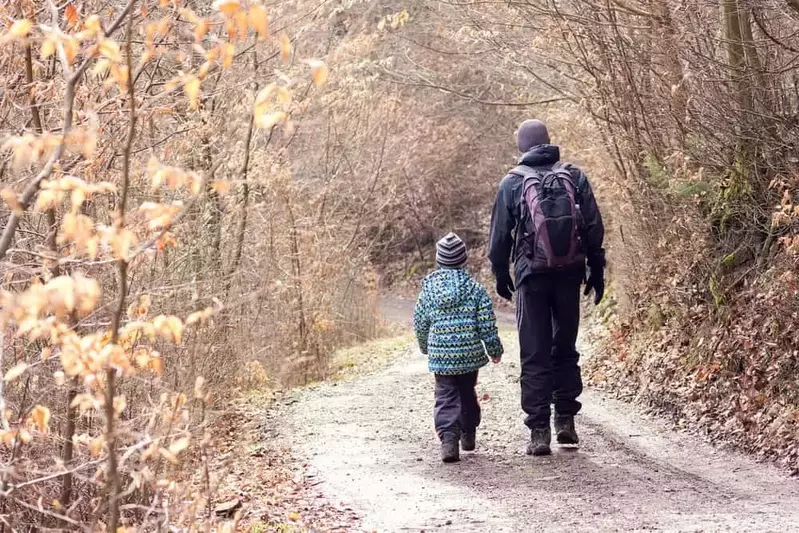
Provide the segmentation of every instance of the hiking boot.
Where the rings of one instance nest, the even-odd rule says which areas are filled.
[[[464,432],[461,436],[461,449],[464,451],[474,451],[476,447],[476,434],[475,430],[470,432]]]
[[[531,439],[527,448],[527,455],[542,456],[551,454],[550,441],[551,443],[551,431],[549,427],[545,428],[535,429],[531,430]]]
[[[557,442],[562,445],[577,445],[579,442],[579,438],[576,432],[574,422],[574,416],[556,416],[554,422]]]
[[[457,435],[451,434],[444,434],[441,438],[441,458],[444,463],[452,463],[460,460],[459,453],[459,439]]]

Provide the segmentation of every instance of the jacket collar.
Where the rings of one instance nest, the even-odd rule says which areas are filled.
[[[525,153],[518,159],[518,164],[533,167],[551,166],[560,161],[560,148],[556,145],[546,144],[536,146]]]

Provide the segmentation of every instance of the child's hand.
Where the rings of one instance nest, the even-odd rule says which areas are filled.
[[[501,358],[493,358],[492,356],[491,360],[493,364],[499,364],[501,362]]]

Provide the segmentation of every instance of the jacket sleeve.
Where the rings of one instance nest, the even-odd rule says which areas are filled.
[[[514,205],[513,192],[509,177],[507,175],[501,182],[492,213],[489,240],[488,256],[495,274],[509,271],[514,241],[513,232],[516,226],[516,218],[514,212]]]
[[[580,208],[585,226],[584,234],[586,249],[587,264],[592,270],[604,268],[605,264],[605,252],[603,247],[604,237],[604,227],[602,217],[590,184],[586,176],[579,168],[580,178],[578,182],[578,187],[581,204]]]
[[[424,291],[420,295],[415,308],[414,315],[414,330],[421,353],[427,355],[428,351],[428,340],[431,323],[429,313],[427,309],[424,296]]]
[[[503,355],[504,349],[498,334],[498,330],[496,324],[496,317],[493,308],[493,304],[484,287],[481,287],[478,295],[477,316],[477,326],[479,337],[484,344],[487,353],[491,358],[498,359]]]

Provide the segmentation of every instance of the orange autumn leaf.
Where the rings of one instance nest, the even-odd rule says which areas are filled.
[[[50,410],[46,407],[41,405],[37,405],[31,410],[30,419],[32,422],[40,432],[47,432],[49,429],[49,423],[51,415]]]
[[[184,83],[184,90],[186,94],[189,99],[191,109],[197,109],[199,105],[200,86],[201,84],[199,79],[193,76],[189,76]]]
[[[240,10],[241,6],[239,0],[215,0],[213,4],[213,8],[227,16],[233,16]]]
[[[79,15],[78,11],[76,7],[73,3],[69,3],[65,8],[64,14],[68,25],[73,26],[77,26],[79,22]]]
[[[319,87],[325,84],[328,78],[329,71],[327,65],[323,62],[319,60],[308,60],[307,63],[311,69],[312,79],[314,84]]]
[[[285,33],[280,35],[279,40],[281,57],[284,62],[288,62],[291,56],[292,50],[292,45],[290,39]]]
[[[211,183],[211,187],[216,193],[221,195],[225,195],[229,193],[232,187],[232,182],[228,180],[216,180]]]
[[[248,14],[248,20],[250,28],[256,32],[261,40],[267,39],[268,35],[269,21],[266,9],[261,5],[252,5]]]

